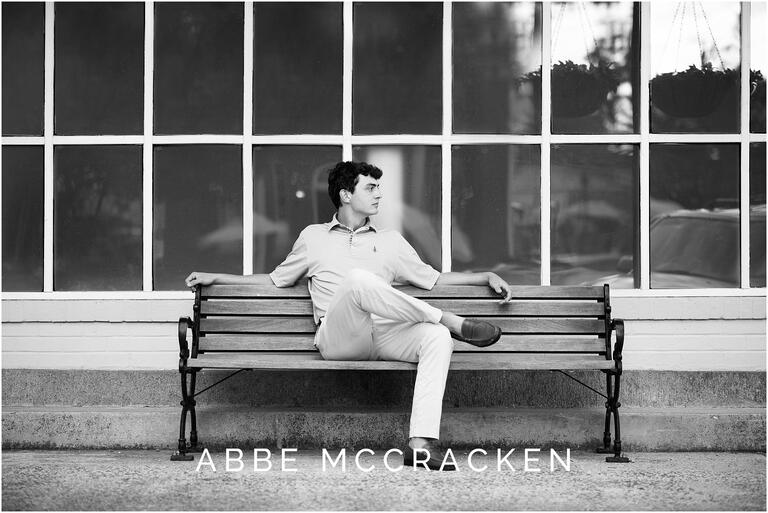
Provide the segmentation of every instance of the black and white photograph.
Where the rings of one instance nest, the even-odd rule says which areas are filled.
[[[766,511],[766,77],[768,73],[768,1],[569,1],[465,0],[414,1],[3,1],[0,6],[2,57],[0,351],[2,434],[0,511]]]

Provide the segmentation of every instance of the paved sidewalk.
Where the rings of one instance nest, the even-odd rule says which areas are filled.
[[[600,454],[572,451],[570,472],[558,465],[551,473],[549,452],[543,450],[530,468],[541,468],[540,472],[525,472],[521,447],[509,459],[514,471],[505,466],[498,472],[495,451],[475,459],[475,466],[489,465],[485,472],[474,472],[468,468],[467,451],[457,451],[458,472],[442,473],[408,469],[393,473],[384,467],[384,449],[360,457],[360,467],[376,467],[367,473],[355,466],[355,453],[347,449],[346,472],[339,467],[323,469],[319,450],[299,450],[288,466],[297,472],[280,472],[280,454],[273,454],[271,472],[253,472],[253,454],[245,453],[242,472],[225,472],[225,454],[218,452],[210,455],[217,472],[208,467],[196,471],[199,454],[194,462],[170,462],[168,451],[4,451],[2,455],[2,510],[687,510],[766,510],[766,461],[764,453],[631,453],[632,464],[608,464]],[[402,461],[396,454],[388,462],[395,468]],[[328,451],[335,457],[339,450]]]

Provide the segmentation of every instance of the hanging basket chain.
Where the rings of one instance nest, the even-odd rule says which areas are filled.
[[[580,6],[590,34],[594,45],[594,51],[598,53],[598,48],[599,48],[597,39],[592,25],[588,15],[587,14],[586,8],[584,3],[579,3],[579,7]],[[589,60],[589,50],[587,50],[587,57]],[[599,65],[599,58],[598,63]]]
[[[693,16],[697,39],[699,51],[699,55],[702,69],[704,68],[705,62],[705,56],[702,43],[701,36],[701,32],[699,26],[697,12],[697,4],[694,4],[693,7]],[[698,4],[700,7],[700,2]]]
[[[556,52],[559,39],[559,35],[563,16],[567,3],[561,3],[560,9],[556,20],[553,28],[554,34],[552,48],[553,56]]]
[[[677,2],[675,8],[671,24],[663,48],[663,53],[661,54],[666,54],[672,34],[674,33],[674,28],[679,15],[682,2]]]
[[[705,10],[700,1],[699,3],[700,7],[702,11],[702,14],[713,42],[714,47],[723,70],[724,71],[726,70],[723,59],[718,46],[712,30]]]
[[[682,39],[683,28],[685,19],[685,15],[687,6],[687,2],[682,2],[682,9],[680,27],[678,35],[678,43],[676,49],[675,60],[674,71],[677,72],[677,67],[679,59],[679,55]]]

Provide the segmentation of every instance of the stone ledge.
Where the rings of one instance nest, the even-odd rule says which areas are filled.
[[[199,436],[202,443],[211,448],[234,447],[246,448],[265,447],[337,448],[342,447],[399,447],[407,437],[408,412],[387,410],[270,409],[235,406],[198,408]],[[4,407],[2,415],[3,447],[7,449],[174,448],[178,435],[179,407],[116,407],[100,408],[52,407],[12,407]],[[621,408],[624,451],[765,451],[766,408]],[[443,415],[442,442],[458,447],[568,447],[574,449],[586,449],[600,445],[605,411],[598,408],[528,409],[446,408]]]
[[[382,372],[346,371],[282,372],[243,372],[200,396],[199,405],[247,405],[251,407],[352,408],[393,408],[410,409],[415,372],[410,371]],[[34,406],[62,405],[87,406],[177,406],[180,399],[179,374],[173,371],[131,371],[2,369],[2,403],[5,407],[29,405]],[[735,372],[627,371],[622,377],[621,402],[626,407],[672,408],[687,407],[766,407],[766,374],[762,372]],[[602,408],[604,399],[558,373],[536,371],[458,371],[449,373],[443,407],[468,408]],[[600,390],[605,388],[605,380],[601,372],[574,372],[575,377]],[[198,376],[198,391],[227,375],[227,371],[205,371]]]

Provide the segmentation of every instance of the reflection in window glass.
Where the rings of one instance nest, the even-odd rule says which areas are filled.
[[[498,133],[539,134],[541,129],[541,90],[539,79],[537,89],[530,80],[524,80],[526,74],[539,70],[541,65],[541,4],[525,3],[462,2],[453,4],[453,129],[455,133]]]
[[[342,129],[342,3],[260,3],[254,4],[254,43],[253,134],[288,133],[339,134]]]
[[[536,145],[472,145],[452,147],[452,269],[458,271],[478,271],[493,270],[512,285],[540,285],[540,147]]]
[[[16,135],[43,136],[44,65],[44,3],[18,3],[2,2],[2,135]]]
[[[650,262],[651,288],[683,288],[740,287],[739,144],[652,144],[650,151]]]
[[[143,3],[77,3],[55,2],[55,103],[55,133],[61,135],[139,134],[143,132],[144,8]]]
[[[230,134],[243,133],[243,30],[244,11],[242,3],[189,3],[161,2],[155,4],[154,130],[156,134]]]
[[[731,133],[739,131],[740,71],[740,5],[736,2],[654,2],[651,6],[651,68],[653,78],[650,83],[651,131],[658,133],[714,132]]]
[[[243,247],[242,194],[242,147],[234,145],[196,145],[174,146],[154,146],[153,240],[154,290],[176,290],[185,288],[184,279],[193,270],[242,274]]]
[[[766,287],[766,143],[752,143],[750,147],[750,251],[750,287]]]
[[[412,3],[354,3],[353,123],[353,130],[355,134],[394,133],[440,133],[442,124],[442,2]]]
[[[638,90],[639,78],[639,3],[619,2],[571,2],[553,4],[552,9],[552,132],[576,134],[625,133],[637,132],[639,123],[638,113],[639,99],[633,92]],[[540,91],[540,76],[536,83]]]
[[[43,291],[43,215],[44,177],[43,150],[42,146],[3,146],[2,151],[2,285],[4,291]]]
[[[379,212],[374,219],[377,227],[398,230],[416,250],[423,261],[441,270],[441,148],[437,146],[367,146],[353,147],[353,159],[370,163],[380,168],[383,173],[381,180],[382,199]]]
[[[328,172],[341,158],[341,148],[330,146],[256,146],[253,151],[254,203],[253,240],[255,273],[269,273],[290,253],[293,243],[303,228],[310,224],[327,222],[333,217],[335,209],[328,195]]]
[[[766,133],[766,80],[768,73],[768,56],[765,51],[768,44],[765,27],[768,23],[768,17],[766,13],[768,7],[765,2],[754,2],[750,4],[751,10],[751,36],[750,57],[751,61],[750,72],[750,132],[757,133]]]
[[[637,286],[635,267],[638,252],[639,174],[638,151],[635,145],[568,144],[552,146],[551,158],[551,281],[553,285],[596,284],[610,283],[613,288],[632,288]]]
[[[63,291],[76,290],[141,290],[142,283],[142,148],[138,146],[121,146],[57,146],[54,151],[54,289]]]

